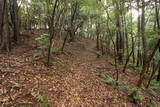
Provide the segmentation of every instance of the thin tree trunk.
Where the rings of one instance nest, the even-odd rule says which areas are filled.
[[[96,25],[96,29],[97,35],[96,33],[97,37],[97,50],[101,49],[100,48],[100,42],[99,44],[100,40],[100,36],[99,38],[100,34],[100,30],[99,32],[100,26],[100,24],[98,22]]]
[[[157,81],[160,81],[160,60],[159,62],[159,68],[157,77]]]
[[[127,23],[126,20],[125,16],[124,15],[125,25],[125,34],[126,44],[126,48],[127,56],[129,56],[129,49],[128,36],[127,24],[125,23]]]
[[[65,45],[67,41],[68,35],[70,33],[67,32],[66,36],[65,36],[61,50],[63,53]]]
[[[140,78],[137,85],[139,87],[142,85],[144,78],[146,72],[148,72],[150,63],[156,53],[156,52],[160,46],[160,41],[159,39],[151,55],[147,58],[146,63],[144,63],[143,69],[140,75]]]
[[[157,30],[158,30],[158,33],[160,35],[160,20],[159,20],[159,9],[158,9],[158,4],[157,4],[158,3],[157,0],[155,0],[155,13],[156,13],[156,23],[157,23]],[[157,80],[160,81],[160,65],[159,65],[158,76],[157,76]],[[159,53],[160,53],[160,46],[159,46]],[[159,63],[160,64],[160,62]],[[160,2],[160,1],[159,1]],[[159,4],[160,4],[160,3]],[[159,39],[160,40],[160,39]]]
[[[54,23],[55,19],[55,15],[58,2],[58,0],[56,0],[55,3],[53,11],[51,20],[49,21],[51,21],[49,30],[50,36],[49,40],[50,42],[48,49],[47,62],[47,66],[51,65],[50,64],[50,62],[51,50],[53,43],[53,39],[55,35],[55,30],[54,25],[55,21]]]
[[[78,3],[77,2],[71,6],[73,6],[71,9],[71,15],[70,28],[70,38],[69,42],[73,42],[75,38],[75,27],[74,22],[77,10],[78,6]]]
[[[133,64],[135,64],[135,43],[133,35],[133,23],[132,25],[133,21],[133,14],[131,12],[131,31],[132,43],[132,54]]]
[[[123,72],[125,73],[127,66],[131,56],[132,55],[134,50],[132,50],[128,56],[124,67],[123,68]]]
[[[139,5],[139,0],[137,0],[137,4],[138,10],[137,9],[138,13],[138,25],[137,23],[138,31],[137,35],[138,37],[138,48],[137,52],[138,50],[137,55],[137,66],[141,65],[140,64],[140,53],[141,55],[140,50],[140,31],[141,27],[140,18],[139,12],[140,14]]]
[[[142,44],[143,44],[143,65],[145,65],[146,62],[146,58],[147,58],[147,42],[146,42],[146,36],[145,36],[145,1],[144,0],[142,0],[142,16],[141,16],[141,36],[142,36]],[[144,66],[143,67],[144,67]]]
[[[120,9],[120,8],[119,4],[120,5],[117,1],[116,4],[116,12],[117,10],[116,15],[116,26],[117,28],[116,35],[117,33],[116,38],[117,36],[116,40],[117,38],[116,44],[117,48],[117,52],[118,60],[123,63],[123,38],[122,31],[122,27],[121,23],[122,21],[121,17],[122,13]]]
[[[159,64],[156,68],[154,67],[151,75],[148,82],[147,87],[148,89],[150,85],[150,83],[151,81],[156,72],[156,71],[159,66]],[[159,63],[160,65],[160,60]]]

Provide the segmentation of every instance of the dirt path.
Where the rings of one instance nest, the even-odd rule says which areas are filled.
[[[58,101],[56,105],[58,105],[66,107],[112,107],[110,106],[115,107],[125,106],[129,107],[131,105],[127,105],[127,98],[121,93],[113,89],[111,89],[104,83],[101,80],[98,76],[91,72],[93,72],[98,68],[104,67],[105,65],[100,63],[104,63],[103,62],[99,62],[96,56],[95,51],[95,47],[96,45],[94,41],[88,40],[86,45],[85,46],[85,50],[80,53],[74,60],[73,67],[72,65],[71,70],[72,74],[63,79],[64,83],[62,85],[61,89],[64,93],[61,95],[66,97],[65,98]]]
[[[107,84],[100,79],[100,75],[103,74],[107,75],[115,79],[115,67],[109,62],[113,62],[111,57],[107,56],[108,55],[97,58],[96,51],[96,42],[91,40],[83,39],[66,45],[65,50],[66,54],[58,54],[60,55],[53,54],[52,60],[53,66],[47,68],[44,63],[45,58],[41,60],[37,59],[43,57],[36,49],[35,37],[34,37],[28,39],[21,45],[16,46],[11,53],[7,54],[0,54],[0,107],[40,107],[44,104],[48,104],[51,107],[131,107],[135,106],[134,104],[129,102],[127,95],[122,92],[123,91],[118,91],[116,86]],[[128,86],[136,84],[138,79],[135,73],[132,72],[127,75],[122,73],[120,75],[120,80],[126,82]],[[143,106],[147,104],[145,103],[154,97],[146,96],[147,100],[143,102]],[[42,101],[37,98],[37,96],[33,96],[33,92],[40,97]],[[62,43],[58,41],[60,47]],[[61,49],[58,46],[57,49]]]
[[[5,54],[0,56],[0,71],[3,71],[0,74],[0,106],[4,107],[8,107],[12,105],[19,107],[18,105],[23,104],[25,101],[26,107],[41,107],[42,103],[47,103],[51,107],[130,107],[132,104],[128,102],[126,95],[112,88],[108,85],[103,82],[98,76],[99,72],[114,72],[111,66],[106,64],[106,58],[97,58],[95,51],[96,43],[91,40],[85,40],[78,43],[69,44],[72,46],[65,49],[72,50],[77,50],[78,47],[82,46],[84,49],[79,50],[78,54],[74,56],[72,64],[65,64],[65,62],[71,58],[62,54],[63,57],[58,58],[53,62],[55,62],[54,67],[48,68],[40,61],[31,61],[35,58],[32,56],[36,53],[34,46],[28,47],[28,44],[25,44],[12,50],[12,53],[7,56]],[[43,95],[47,100],[43,102],[38,101],[37,98],[32,95],[33,92],[37,93],[41,90],[43,90]],[[59,63],[58,60],[64,64]],[[14,88],[17,86],[18,90]],[[65,68],[64,65],[68,65]],[[8,90],[8,86],[10,87]]]
[[[81,69],[81,67],[83,67],[87,65],[90,65],[92,61],[96,60],[96,56],[95,51],[96,43],[95,45],[94,41],[90,40],[88,40],[86,45],[85,46],[84,52],[83,50],[79,55],[79,56],[76,57],[74,61],[74,65],[75,69]]]

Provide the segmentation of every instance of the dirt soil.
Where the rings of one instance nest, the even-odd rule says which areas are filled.
[[[42,54],[36,51],[36,44],[34,40],[34,35],[30,39],[26,39],[24,43],[18,46],[14,47],[10,53],[0,54],[0,107],[47,107],[47,105],[50,107],[136,107],[136,105],[128,101],[128,96],[123,92],[117,90],[116,86],[112,86],[104,83],[100,77],[101,74],[109,75],[115,78],[115,73],[116,71],[114,66],[110,64],[110,61],[113,60],[110,56],[104,56],[97,59],[96,50],[96,42],[92,40],[85,39],[75,42],[68,44],[65,48],[65,53],[61,54],[53,55],[52,62],[52,66],[48,68],[44,65],[45,58],[41,58]],[[137,81],[136,74],[134,73],[130,73],[126,74],[120,73],[120,80],[125,81],[129,81],[125,84],[130,84],[131,86],[135,86]],[[154,98],[146,94],[146,99],[138,106],[144,107],[146,106],[146,102]]]

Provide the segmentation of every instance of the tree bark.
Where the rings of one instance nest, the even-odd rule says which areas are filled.
[[[47,66],[51,65],[50,64],[51,50],[53,43],[53,39],[55,35],[55,24],[54,26],[55,22],[55,17],[57,5],[59,0],[56,0],[55,2],[53,11],[51,19],[50,18],[49,31],[50,35],[49,40],[50,43],[49,44],[48,50],[47,61]]]
[[[17,0],[10,0],[10,8],[11,18],[13,25],[13,31],[14,35],[13,38],[15,43],[17,44],[20,33],[19,24],[19,20],[18,11],[18,7]]]
[[[124,37],[122,33],[122,20],[121,15],[122,17],[122,12],[120,6],[118,5],[120,5],[117,1],[116,3],[116,11],[115,9],[116,13],[116,25],[117,29],[116,34],[116,40],[117,52],[118,60],[123,63],[123,45],[124,47],[123,37]]]
[[[156,21],[158,33],[160,36],[160,26],[159,13],[158,2],[159,1],[155,0],[155,9],[156,17]],[[159,64],[158,76],[157,77],[157,81],[160,81],[160,66]],[[160,52],[160,45],[159,47],[159,54]],[[160,0],[159,3],[160,5]],[[160,65],[160,60],[159,63]],[[159,38],[159,40],[160,40],[160,39]]]
[[[69,42],[73,42],[75,38],[75,31],[76,33],[75,28],[74,22],[77,11],[78,7],[78,3],[77,2],[73,4],[72,3],[71,13],[71,17],[70,26],[69,30],[70,28],[70,38]]]
[[[159,68],[157,77],[157,81],[160,81],[160,60],[159,62]]]
[[[143,69],[140,75],[140,78],[137,85],[139,88],[142,84],[144,79],[145,74],[149,69],[149,67],[150,63],[157,51],[160,46],[160,41],[159,39],[151,55],[147,58],[146,63],[144,63]]]
[[[7,1],[5,0],[0,0],[0,19],[1,17],[0,24],[0,37],[1,39],[0,42],[1,40],[0,45],[0,50],[3,50],[9,52],[10,50],[10,40],[9,33],[8,18],[7,3]]]
[[[147,56],[147,45],[145,33],[145,2],[146,1],[142,0],[142,10],[141,23],[141,34],[142,38],[143,50],[143,65],[145,65]]]
[[[137,23],[138,31],[137,35],[138,37],[138,48],[137,52],[138,50],[137,55],[137,68],[139,66],[141,62],[140,61],[140,53],[141,55],[140,50],[140,31],[141,27],[140,18],[140,14],[139,16],[140,11],[139,6],[140,8],[139,3],[141,1],[137,0],[137,4],[138,10],[137,8],[138,14],[138,25]]]
[[[97,37],[97,50],[101,49],[100,48],[100,42],[99,44],[100,40],[100,24],[98,22],[96,25],[96,31],[97,35],[96,33]]]

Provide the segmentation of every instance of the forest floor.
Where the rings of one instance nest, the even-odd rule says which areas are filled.
[[[115,67],[113,63],[114,59],[108,55],[97,57],[96,50],[96,42],[92,40],[84,39],[68,44],[65,48],[65,53],[60,55],[56,49],[55,52],[56,54],[52,56],[52,66],[48,68],[44,64],[45,58],[41,58],[42,54],[36,50],[36,44],[34,34],[30,38],[26,39],[22,45],[17,46],[9,53],[0,54],[0,107],[47,107],[47,105],[50,107],[133,107],[140,106],[145,107],[153,99],[160,103],[160,100],[150,95],[144,91],[142,94],[145,98],[137,105],[136,105],[128,100],[128,95],[124,92],[117,89],[125,85],[129,85],[131,87],[135,87],[139,76],[134,72],[128,72],[125,74],[120,71],[120,80],[119,87],[114,84],[108,84],[104,82],[104,76],[108,76],[114,78],[116,77],[115,73],[116,73]],[[118,69],[119,71],[121,70],[121,65]]]

